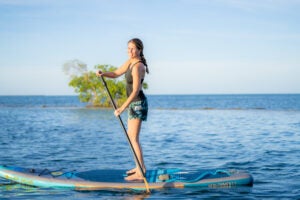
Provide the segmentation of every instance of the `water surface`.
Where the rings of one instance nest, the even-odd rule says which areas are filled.
[[[149,96],[150,107],[148,121],[143,124],[141,139],[147,168],[181,168],[185,169],[234,168],[248,171],[254,176],[254,186],[228,189],[171,189],[155,191],[149,196],[132,193],[110,192],[83,192],[36,188],[16,184],[12,185],[0,186],[0,198],[5,199],[129,199],[137,198],[154,199],[193,199],[197,198],[206,199],[300,199],[300,147],[300,95],[207,95],[167,96]],[[1,96],[0,101],[0,149],[2,153],[0,159],[1,164],[57,169],[65,167],[71,170],[110,169],[129,169],[134,165],[132,156],[123,132],[111,109],[96,109],[86,108],[84,104],[79,103],[76,97],[55,97],[39,96],[5,97]],[[126,112],[122,117],[126,123]],[[6,183],[5,180],[0,179],[0,183]]]

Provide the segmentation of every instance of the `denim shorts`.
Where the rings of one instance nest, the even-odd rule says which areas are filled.
[[[145,99],[138,101],[133,102],[129,105],[128,114],[128,118],[131,119],[142,119],[140,120],[145,121],[147,120],[148,108],[148,103],[146,97]]]

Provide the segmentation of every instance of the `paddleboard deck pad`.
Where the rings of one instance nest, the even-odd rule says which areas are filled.
[[[55,170],[45,169],[26,168],[14,166],[0,165],[0,177],[13,182],[37,187],[52,188],[59,188],[77,190],[139,190],[147,190],[143,181],[125,181],[126,174],[126,170],[118,170],[114,169],[110,170],[68,171],[64,169]],[[223,169],[203,170],[189,170],[187,171],[179,169],[158,169],[156,170],[148,170],[146,173],[146,178],[149,184],[149,189],[178,188],[194,187],[215,188],[228,188],[240,186],[252,186],[253,182],[252,176],[248,173],[244,171],[231,169],[227,170]]]

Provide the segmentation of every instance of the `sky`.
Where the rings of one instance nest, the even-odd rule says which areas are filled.
[[[149,86],[146,94],[250,94],[273,93],[300,93],[300,0],[84,0],[0,0],[0,95],[75,95],[74,89],[68,86],[69,78],[62,70],[63,64],[75,58],[88,65],[88,70],[94,70],[94,66],[98,64],[109,64],[119,67],[127,60],[127,43],[131,38],[138,37],[143,41],[145,47],[144,54],[147,60],[150,72],[145,79]]]

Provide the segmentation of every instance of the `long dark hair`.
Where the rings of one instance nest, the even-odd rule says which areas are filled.
[[[144,46],[141,40],[137,38],[134,38],[130,40],[129,39],[128,43],[132,42],[137,48],[137,49],[141,51],[140,53],[141,61],[146,67],[146,72],[149,73],[149,71],[147,63],[143,53]]]

